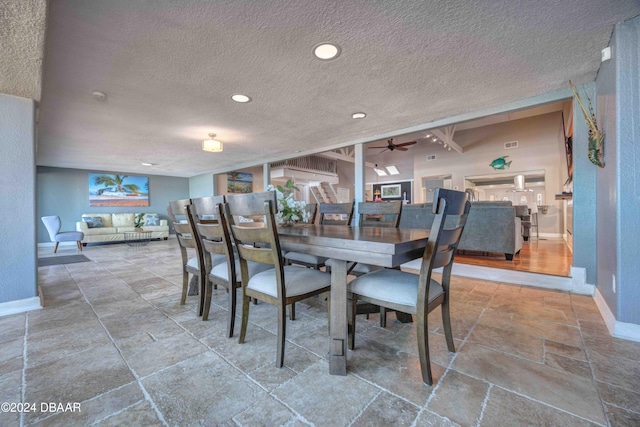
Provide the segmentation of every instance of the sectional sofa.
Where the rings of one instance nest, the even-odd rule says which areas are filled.
[[[467,222],[458,247],[459,250],[469,250],[483,252],[504,253],[506,260],[513,260],[513,256],[519,253],[523,243],[521,220],[516,214],[515,208],[510,201],[490,202],[472,202]],[[433,221],[432,203],[408,205],[403,207],[399,224],[399,228],[430,228]],[[456,221],[451,216],[447,221]]]
[[[84,232],[84,238],[82,242],[84,246],[89,243],[124,241],[124,233],[130,231],[136,231],[135,224],[136,213],[87,213],[82,215],[82,220],[76,223],[76,230]],[[147,213],[143,216],[142,231],[151,231],[151,239],[167,239],[169,235],[169,227],[166,219],[161,219],[158,214],[152,213]]]

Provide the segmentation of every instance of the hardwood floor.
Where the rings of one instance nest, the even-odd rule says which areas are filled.
[[[529,241],[524,243],[519,255],[515,255],[513,261],[506,261],[504,254],[494,253],[484,253],[472,251],[460,251],[455,258],[456,263],[466,264],[496,268],[569,277],[572,260],[572,254],[563,239],[539,238],[533,238]]]

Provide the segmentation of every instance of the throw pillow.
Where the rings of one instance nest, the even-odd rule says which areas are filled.
[[[82,217],[83,222],[87,223],[88,228],[100,228],[104,227],[101,217]]]
[[[145,225],[148,226],[159,226],[160,224],[160,218],[156,215],[148,215],[146,216]]]
[[[94,228],[100,228],[104,227],[101,217],[92,217],[93,227]]]

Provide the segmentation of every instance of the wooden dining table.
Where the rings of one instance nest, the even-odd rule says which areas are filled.
[[[347,375],[347,353],[348,331],[347,308],[347,263],[352,261],[391,268],[398,267],[404,263],[421,257],[428,240],[429,230],[367,227],[360,228],[336,225],[312,225],[303,224],[290,227],[281,227],[278,231],[281,248],[285,251],[292,251],[330,258],[333,260],[331,268],[331,295],[329,364],[330,375]]]

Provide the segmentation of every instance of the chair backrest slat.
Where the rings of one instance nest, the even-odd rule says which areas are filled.
[[[233,195],[228,196],[225,206],[225,211],[229,220],[232,236],[235,241],[240,257],[250,261],[276,265],[283,263],[279,248],[279,243],[274,216],[277,208],[276,194],[273,190],[268,192]],[[257,217],[262,216],[267,220],[264,222],[240,222],[239,218]],[[278,253],[274,254],[273,247],[278,246]],[[279,255],[279,259],[274,259],[274,255]]]
[[[463,232],[471,205],[468,199],[469,193],[452,190],[437,188],[434,195],[433,211],[435,215],[433,220],[427,245],[423,257],[420,278],[419,298],[420,304],[425,304],[428,299],[428,287],[433,269],[443,267],[442,286],[448,293],[450,278],[451,268],[456,250]],[[448,216],[456,216],[457,220],[452,228],[445,228],[445,223],[452,224],[446,221]]]
[[[199,220],[217,220],[216,208],[218,204],[223,204],[225,201],[225,197],[221,195],[222,196],[211,196],[196,198],[192,198],[192,205],[194,206],[195,212]]]
[[[351,225],[353,217],[354,205],[354,201],[349,203],[321,203],[319,207],[320,218],[319,223],[323,225]],[[337,214],[341,216],[341,219],[336,219]]]
[[[397,228],[399,222],[403,204],[402,201],[392,201],[388,202],[361,202],[358,204],[359,222],[359,227],[366,227],[370,226],[374,227]],[[377,217],[374,219],[369,219],[367,218],[372,215]]]
[[[187,234],[191,233],[191,227],[189,223],[174,223],[173,225],[176,232],[176,233],[183,234]]]
[[[308,223],[313,224],[315,223],[317,215],[318,209],[318,204],[316,203],[307,203],[305,207],[305,211],[310,213],[310,215]]]

